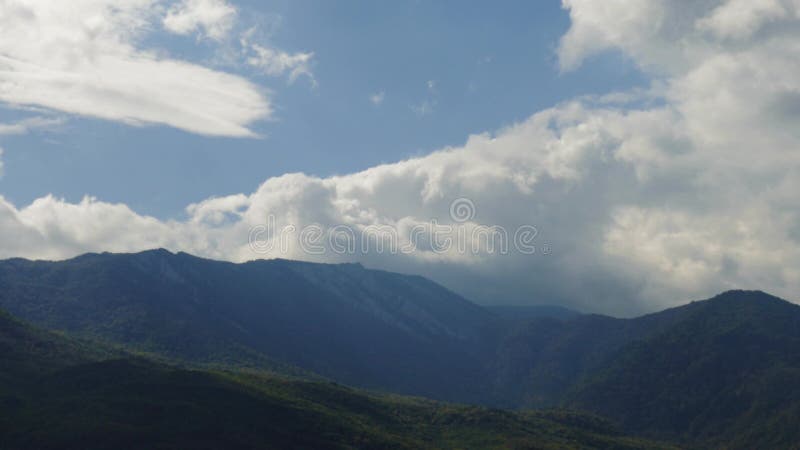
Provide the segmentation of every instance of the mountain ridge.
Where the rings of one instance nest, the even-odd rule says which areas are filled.
[[[395,391],[457,400],[476,390],[471,386],[482,377],[481,348],[486,325],[495,319],[489,313],[452,292],[421,277],[374,271],[355,265],[329,265],[279,260],[260,260],[239,264],[197,258],[187,254],[157,250],[132,254],[89,254],[61,262],[39,262],[16,259],[0,261],[0,307],[39,325],[130,345],[140,350],[196,361],[210,362],[240,358],[247,365],[264,366],[260,355],[362,387],[387,387]],[[447,374],[447,367],[455,368],[455,375]]]
[[[356,265],[332,265],[274,260],[234,264],[161,251],[138,254],[93,254],[62,262],[0,261],[0,306],[34,323],[81,336],[108,340],[126,347],[189,362],[281,371],[281,363],[349,385],[451,401],[507,408],[563,407],[588,411],[617,421],[625,432],[685,443],[748,448],[780,445],[800,438],[800,434],[770,424],[800,421],[800,393],[794,390],[800,368],[800,307],[760,291],[731,290],[708,299],[625,320],[591,313],[564,319],[549,317],[507,320],[422,277],[375,271]],[[743,433],[747,424],[774,431],[775,439]],[[775,387],[771,380],[789,380],[789,387]],[[713,394],[701,395],[695,392],[700,387]]]

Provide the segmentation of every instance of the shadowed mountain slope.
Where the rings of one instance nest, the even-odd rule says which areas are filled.
[[[800,442],[800,431],[789,423],[800,423],[800,307],[761,292],[731,291],[706,301],[697,302],[661,314],[681,317],[665,329],[657,330],[617,352],[605,367],[586,377],[568,395],[565,404],[599,413],[618,421],[627,429],[653,436],[730,445],[739,448],[788,448]]]
[[[485,377],[483,362],[491,341],[486,337],[495,316],[425,278],[364,269],[358,264],[325,265],[279,260],[259,261],[237,264],[201,259],[184,253],[173,254],[162,249],[135,254],[89,254],[59,263],[16,259],[0,262],[0,306],[21,318],[46,327],[106,339],[136,349],[202,363],[228,363],[280,370],[283,362],[350,384],[446,399],[485,401],[474,385]]]
[[[633,319],[618,319],[602,316],[588,315],[565,321],[542,319],[531,321],[510,330],[499,345],[494,371],[495,400],[510,406],[560,406],[594,412],[617,422],[628,432],[690,444],[739,448],[790,448],[800,440],[798,428],[790,425],[800,419],[800,307],[759,291],[730,291],[713,298]]]
[[[662,448],[666,446],[621,436],[601,418],[571,413],[518,413],[438,403],[425,400],[365,393],[330,383],[302,381],[250,372],[189,370],[119,354],[112,355],[56,334],[38,331],[0,312],[0,349],[4,360],[0,372],[0,448],[60,449],[65,448],[98,449],[170,448],[193,449],[343,449],[526,448],[557,449],[561,448],[630,449]]]

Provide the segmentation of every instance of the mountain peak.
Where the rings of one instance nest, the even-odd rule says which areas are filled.
[[[708,300],[715,302],[752,302],[757,301],[762,302],[767,301],[774,302],[789,303],[785,300],[780,298],[759,290],[728,290],[717,295]]]
[[[137,253],[138,255],[167,256],[173,256],[176,254],[164,248],[154,248],[156,249],[151,249],[142,251]]]

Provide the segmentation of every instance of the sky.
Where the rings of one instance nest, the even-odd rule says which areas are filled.
[[[253,83],[275,110],[267,119],[248,124],[256,138],[231,138],[224,135],[215,138],[158,123],[143,128],[54,110],[48,117],[66,122],[43,132],[3,137],[7,174],[2,181],[2,194],[15,204],[26,204],[49,193],[73,202],[91,194],[105,201],[126,203],[138,212],[163,219],[183,217],[185,206],[212,196],[251,191],[267,178],[295,171],[321,176],[352,173],[380,164],[426,154],[445,146],[463,143],[470,134],[494,130],[529,116],[533,112],[574,96],[608,91],[643,83],[643,78],[632,64],[619,64],[621,58],[604,58],[587,71],[559,74],[553,48],[569,25],[568,15],[557,2],[509,2],[503,9],[460,6],[454,15],[452,4],[427,2],[393,2],[378,6],[371,2],[194,2],[198,5],[227,5],[237,11],[238,23],[218,41],[197,32],[175,35],[156,28],[138,39],[140,48],[167,52],[174,57],[243,77]],[[247,64],[241,56],[227,64],[226,52],[239,51],[237,40],[254,26],[259,44],[291,55],[310,54],[307,72],[292,79],[290,67],[273,73]],[[14,106],[4,112],[4,121],[12,122],[39,114],[22,113]],[[169,3],[159,3],[169,11]]]
[[[325,262],[360,262],[369,267],[425,275],[479,303],[558,304],[586,311],[625,315],[653,311],[734,288],[762,289],[795,301],[800,283],[800,132],[800,2],[793,0],[607,0],[467,2],[433,1],[367,2],[208,0],[0,0],[0,257],[64,259],[89,251],[136,251],[158,247],[237,262],[277,257]],[[379,249],[377,233],[387,233],[403,250]],[[336,245],[341,239],[373,243],[367,248]]]

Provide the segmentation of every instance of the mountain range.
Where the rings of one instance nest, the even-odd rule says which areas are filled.
[[[89,254],[63,262],[35,262],[17,259],[0,262],[0,306],[18,317],[38,325],[122,344],[143,351],[195,362],[230,364],[281,371],[288,364],[349,384],[444,399],[478,401],[474,384],[483,377],[482,366],[486,328],[493,318],[490,313],[425,278],[368,270],[357,264],[326,265],[280,260],[259,261],[237,264],[200,259],[184,253],[172,254],[163,249],[135,254]]]
[[[201,371],[242,370],[305,378],[309,384],[329,380],[351,386],[454,402],[512,409],[555,408],[584,411],[607,418],[628,433],[687,446],[738,448],[789,448],[800,440],[796,424],[800,418],[800,307],[759,291],[730,291],[713,298],[637,318],[623,319],[547,308],[481,307],[422,277],[366,269],[358,264],[330,265],[278,260],[233,264],[156,250],[134,254],[89,254],[58,263],[17,259],[0,261],[0,307],[37,326],[66,333],[82,342],[99,341],[108,348],[189,366]]]

